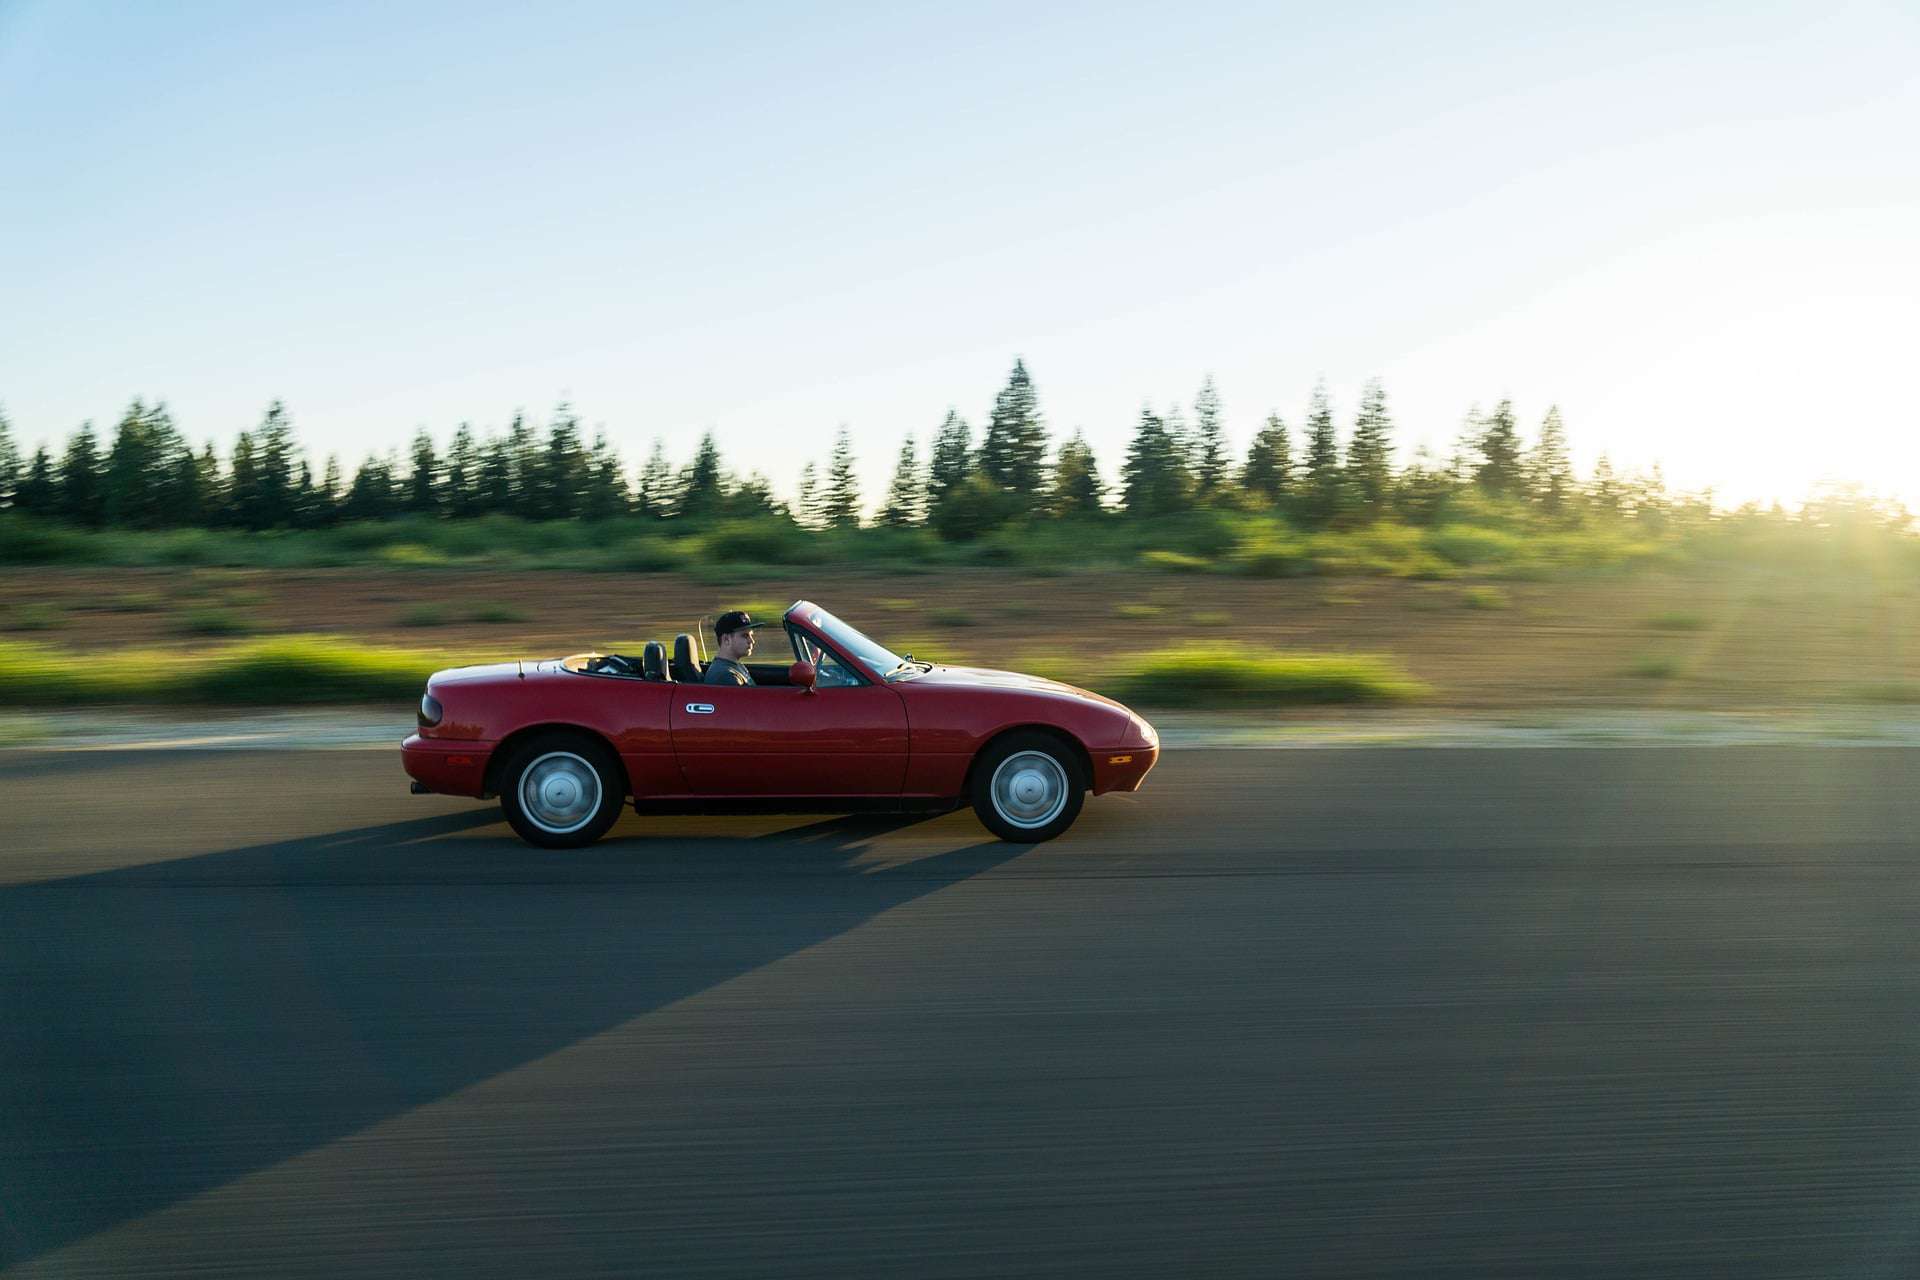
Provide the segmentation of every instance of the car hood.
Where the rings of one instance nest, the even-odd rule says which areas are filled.
[[[433,673],[432,684],[439,685],[518,677],[522,672],[523,664],[519,662],[498,663],[452,668]],[[529,671],[536,664],[524,664]]]
[[[1002,670],[966,667],[935,666],[932,670],[912,678],[911,684],[917,686],[987,688],[1003,688],[1075,698],[1127,711],[1123,704],[1080,687],[1041,677]]]

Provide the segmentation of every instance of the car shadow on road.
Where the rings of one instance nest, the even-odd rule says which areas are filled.
[[[982,840],[977,828],[873,856],[873,841],[925,820],[911,815],[763,821],[750,838],[726,835],[724,824],[672,823],[568,855],[530,848],[510,839],[493,808],[366,827],[0,889],[0,1099],[0,1268],[44,1253],[321,1146],[833,938],[901,905],[1021,856],[1027,848]]]

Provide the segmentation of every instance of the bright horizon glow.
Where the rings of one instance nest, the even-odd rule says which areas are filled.
[[[542,424],[565,399],[636,468],[657,435],[678,464],[710,429],[733,469],[762,471],[783,495],[847,424],[869,506],[879,503],[905,433],[925,447],[949,404],[979,430],[1016,354],[1028,361],[1055,442],[1079,426],[1113,481],[1142,403],[1189,406],[1204,376],[1218,380],[1236,453],[1270,410],[1298,429],[1313,382],[1325,376],[1345,432],[1366,378],[1385,380],[1403,461],[1422,443],[1445,455],[1468,408],[1510,397],[1529,440],[1549,404],[1560,405],[1583,477],[1602,451],[1629,473],[1659,463],[1674,490],[1713,488],[1718,502],[1802,500],[1820,483],[1849,482],[1920,507],[1920,422],[1907,374],[1920,328],[1920,94],[1920,12],[1888,3],[1615,7],[1571,14],[1500,2],[1455,16],[1416,7],[1107,6],[1096,19],[990,3],[950,13],[858,6],[653,10],[599,0],[542,6],[350,3],[313,10],[225,2],[111,8],[0,0],[0,400],[24,451],[92,421],[105,433],[130,398],[165,399],[191,440],[226,446],[280,397],[315,461],[404,447],[421,425],[443,446],[459,421],[498,430],[518,407]]]

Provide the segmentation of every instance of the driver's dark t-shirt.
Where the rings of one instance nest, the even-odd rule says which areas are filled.
[[[714,658],[708,666],[702,682],[711,685],[733,685],[750,686],[755,683],[750,674],[741,664],[724,658]]]

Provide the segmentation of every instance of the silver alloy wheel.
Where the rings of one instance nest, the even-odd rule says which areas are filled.
[[[1067,803],[1069,786],[1066,771],[1056,759],[1040,751],[1027,750],[1015,753],[999,764],[990,781],[990,793],[995,810],[1006,822],[1023,829],[1038,829],[1056,819]]]
[[[598,773],[589,762],[573,752],[553,751],[542,755],[530,763],[522,773],[518,788],[520,806],[527,819],[542,830],[554,835],[569,834],[587,825],[599,810],[602,796],[602,784]]]

